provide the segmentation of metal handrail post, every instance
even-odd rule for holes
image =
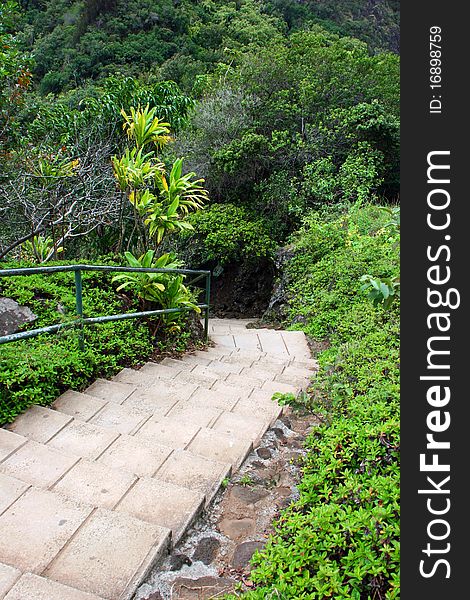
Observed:
[[[82,277],[81,270],[74,270],[75,282],[76,308],[76,313],[79,319],[79,348],[82,352],[84,349],[84,337],[83,314],[83,308],[82,285]]]
[[[206,303],[205,313],[204,332],[205,342],[209,341],[208,340],[209,313],[210,291],[210,273],[209,273],[207,274],[206,275],[206,282],[205,305]]]

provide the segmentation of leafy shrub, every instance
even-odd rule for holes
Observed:
[[[194,232],[185,233],[183,251],[187,263],[195,266],[213,262],[224,265],[230,262],[238,262],[246,259],[251,260],[262,258],[268,258],[272,256],[276,246],[269,233],[262,219],[253,217],[246,209],[229,204],[215,204],[191,216],[190,221],[194,228]]]

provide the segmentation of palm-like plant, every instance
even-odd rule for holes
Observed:
[[[153,153],[142,154],[142,149],[133,148],[132,150],[126,149],[124,154],[120,157],[115,156],[112,158],[113,170],[121,191],[134,190],[154,181],[158,174],[163,172],[164,167],[163,163],[153,160]]]
[[[156,112],[156,107],[150,109],[148,104],[144,109],[131,107],[129,115],[122,108],[121,113],[124,118],[123,128],[126,132],[129,138],[134,140],[138,149],[142,149],[146,144],[153,143],[160,149],[171,140],[169,127],[169,123],[162,122],[155,116]]]
[[[184,278],[183,274],[176,274],[165,272],[160,273],[137,272],[133,273],[121,273],[113,277],[113,282],[121,282],[116,291],[129,290],[134,292],[141,302],[141,308],[148,309],[147,302],[162,308],[177,308],[182,306],[200,313],[200,309],[195,303],[191,292],[183,283]],[[148,250],[145,254],[137,258],[129,252],[125,252],[125,256],[130,267],[141,268],[178,269],[182,264],[175,259],[174,255],[167,253],[154,260],[154,250]],[[179,315],[170,313],[163,315],[162,319],[167,325],[175,322]]]
[[[119,291],[126,289],[131,289],[142,301],[160,302],[161,298],[161,293],[166,290],[166,273],[131,272],[129,273],[121,273],[113,277],[113,282],[122,282],[117,289]],[[148,250],[145,254],[137,258],[131,252],[125,252],[124,254],[130,267],[141,268],[175,269],[181,266],[181,263],[174,258],[171,254],[165,254],[154,260],[154,250]]]
[[[183,219],[192,210],[197,210],[201,208],[208,196],[208,192],[202,187],[203,179],[193,180],[195,173],[191,172],[182,176],[182,167],[183,159],[177,159],[170,172],[168,180],[163,173],[157,181],[161,202],[150,203],[147,208],[148,216],[145,223],[149,228],[149,236],[156,239],[156,243],[160,244],[165,235],[172,232],[192,229],[192,225]]]

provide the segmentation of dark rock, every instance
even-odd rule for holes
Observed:
[[[28,307],[20,306],[17,302],[10,298],[1,297],[0,300],[0,336],[13,334],[18,331],[18,328],[22,325],[34,321],[37,317]]]
[[[287,440],[282,429],[280,428],[273,428],[271,431],[275,434],[281,444],[286,444]]]
[[[260,458],[265,460],[270,459],[272,455],[271,451],[267,448],[266,447],[262,447],[257,449],[257,454]]]
[[[170,557],[170,571],[179,571],[185,565],[191,565],[192,563],[191,559],[187,555],[180,553],[176,553]]]
[[[298,324],[305,325],[307,324],[307,318],[303,315],[298,315],[294,317],[291,322],[292,325]]]
[[[252,541],[248,541],[240,544],[236,547],[233,555],[231,563],[234,568],[244,568],[248,566],[251,558],[256,551],[262,549],[264,545],[262,542]]]
[[[205,537],[200,540],[197,545],[192,557],[193,561],[200,561],[207,565],[213,562],[216,556],[221,544],[217,538],[211,537]]]
[[[284,267],[285,263],[292,259],[295,253],[293,246],[289,246],[280,249],[277,253],[275,259],[275,276],[274,283],[270,299],[267,307],[262,317],[264,321],[281,322],[285,319],[287,312],[286,310],[288,302],[287,294],[288,280],[287,270]]]
[[[252,467],[253,467],[257,469],[265,469],[266,467],[267,466],[263,463],[259,461],[254,461],[251,463]]]
[[[211,289],[211,308],[216,316],[231,318],[243,317],[252,318],[260,317],[268,305],[271,294],[274,275],[274,266],[271,259],[261,258],[256,260],[245,260],[239,263],[231,262],[225,265],[223,271],[218,270],[219,275],[212,278]],[[208,263],[200,267],[214,271],[217,265]]]
[[[158,591],[151,594],[151,595],[144,599],[145,600],[164,600],[163,596]]]
[[[292,424],[290,420],[287,416],[284,415],[279,418],[279,419],[288,429],[292,429]]]
[[[235,485],[231,491],[231,495],[238,500],[239,500],[246,504],[254,504],[267,496],[269,494],[263,489]]]

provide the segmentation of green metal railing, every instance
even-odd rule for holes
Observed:
[[[87,271],[158,273],[171,273],[195,276],[185,285],[191,285],[205,278],[205,302],[197,305],[200,309],[204,309],[204,334],[206,342],[208,337],[208,327],[210,292],[210,271],[198,270],[121,267],[79,264],[80,265],[66,265],[46,267],[8,269],[0,270],[0,277],[21,276],[62,272],[73,272],[75,279],[76,317],[73,321],[25,331],[3,336],[0,336],[0,344],[12,342],[34,337],[44,333],[55,333],[67,327],[77,328],[79,332],[79,343],[80,349],[84,350],[84,326],[100,323],[173,313],[181,313],[192,309],[188,307],[183,307],[117,314],[113,315],[87,318],[83,318],[83,297],[82,272]]]

